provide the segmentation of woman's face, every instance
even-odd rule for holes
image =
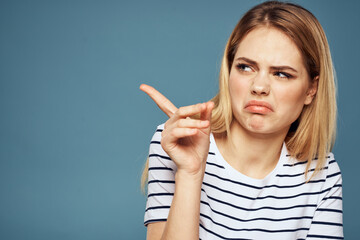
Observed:
[[[239,45],[231,68],[229,82],[229,88],[234,118],[233,125],[254,133],[269,134],[286,134],[291,124],[299,117],[304,105],[310,104],[316,91],[317,85],[310,83],[309,75],[304,65],[301,53],[293,41],[282,32],[274,28],[260,27],[253,30],[245,36]]]

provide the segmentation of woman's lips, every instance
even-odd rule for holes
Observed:
[[[261,101],[253,100],[248,102],[247,103],[244,109],[249,112],[252,113],[262,114],[266,114],[272,112],[273,112],[273,107],[268,103],[264,101]]]

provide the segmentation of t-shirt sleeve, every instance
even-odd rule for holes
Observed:
[[[306,239],[343,239],[343,223],[342,190],[342,178],[340,169],[337,163],[332,154],[329,154],[330,159],[328,163],[328,169],[326,179],[323,190],[323,196],[318,205],[316,210],[312,221],[311,226]]]
[[[175,189],[175,173],[177,168],[175,164],[161,147],[161,134],[163,129],[163,125],[159,125],[150,143],[148,161],[149,159],[148,180],[148,185],[147,189],[148,191],[146,207],[144,219],[144,225],[146,225],[153,222],[166,221],[168,216],[169,212]]]

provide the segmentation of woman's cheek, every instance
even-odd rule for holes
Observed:
[[[237,98],[244,97],[246,96],[248,91],[249,91],[248,81],[246,78],[238,76],[240,75],[238,74],[231,74],[229,79],[230,97],[233,98]]]
[[[288,88],[290,89],[285,89],[277,96],[279,96],[278,101],[279,105],[282,105],[282,111],[291,115],[294,121],[297,119],[301,112],[303,108],[305,99],[305,96],[302,90],[302,88]],[[295,92],[294,89],[298,89]]]

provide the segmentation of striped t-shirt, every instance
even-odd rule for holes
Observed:
[[[268,240],[291,239],[343,239],[342,210],[342,180],[339,167],[331,152],[327,157],[326,166],[307,184],[304,175],[306,162],[293,160],[288,153],[284,143],[279,160],[274,170],[263,179],[254,179],[242,174],[230,166],[221,155],[211,133],[210,140],[210,145],[201,192],[199,232],[200,239],[206,240],[215,239],[264,239]],[[144,220],[145,225],[153,222],[166,221],[168,216],[175,188],[175,179],[176,165],[163,150],[160,144],[163,125],[160,125],[153,136],[150,146],[149,157],[148,195]],[[309,175],[315,170],[316,158],[312,163]]]

